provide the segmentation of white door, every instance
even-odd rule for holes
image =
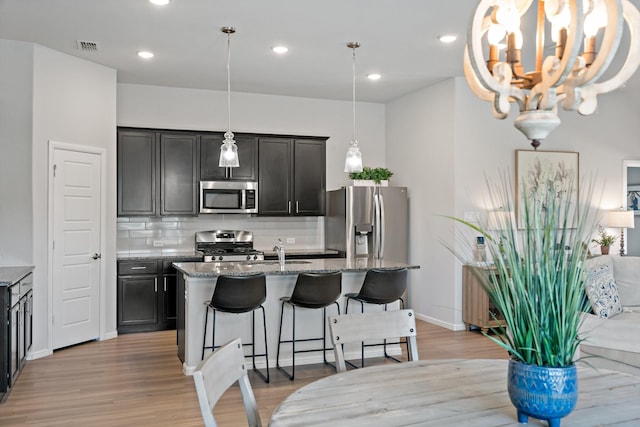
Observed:
[[[101,261],[100,257],[101,201],[101,156],[98,154],[55,148],[53,152],[53,247],[52,268],[53,276],[52,287],[53,293],[52,297],[53,315],[52,339],[53,349],[59,348],[99,338],[100,324],[100,276]]]

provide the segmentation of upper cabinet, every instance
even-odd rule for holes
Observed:
[[[326,140],[322,139],[284,138],[277,138],[259,138],[259,214],[269,216],[287,215],[310,216],[324,215],[325,209],[326,158],[325,153]]]
[[[223,133],[209,133],[200,135],[201,140],[200,163],[200,180],[206,181],[223,180],[258,181],[258,141],[256,137],[247,135],[235,134],[234,139],[238,148],[239,167],[235,168],[219,167],[218,165],[220,153],[220,148],[224,139]]]
[[[118,158],[117,172],[118,188],[118,215],[123,216],[142,215],[146,216],[165,215],[197,215],[198,209],[199,144],[197,135],[193,132],[140,130],[121,128],[118,132],[117,152]]]

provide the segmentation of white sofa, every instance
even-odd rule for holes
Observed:
[[[611,369],[640,375],[640,257],[599,256],[587,260],[585,271],[606,271],[607,267],[611,271],[618,289],[619,301],[622,307],[622,312],[603,318],[596,314],[585,313],[579,336],[585,339],[580,347],[580,357],[587,363],[597,368]]]

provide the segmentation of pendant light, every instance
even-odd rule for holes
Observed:
[[[230,86],[230,41],[231,35],[236,31],[234,27],[224,27],[220,30],[227,35],[227,99],[228,121],[228,128],[224,135],[224,140],[220,150],[219,167],[239,167],[239,161],[236,143],[235,145],[234,135],[231,131],[231,118],[230,95],[231,91]]]
[[[363,168],[361,152],[358,147],[358,142],[356,138],[356,117],[355,84],[356,80],[355,59],[356,56],[355,49],[361,46],[359,42],[349,42],[346,46],[352,49],[353,55],[352,80],[352,101],[353,123],[353,137],[348,148],[345,161],[345,167],[344,171],[349,173],[354,172],[362,172]]]

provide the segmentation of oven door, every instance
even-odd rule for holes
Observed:
[[[257,213],[257,183],[251,182],[205,181],[200,181],[200,213]]]

